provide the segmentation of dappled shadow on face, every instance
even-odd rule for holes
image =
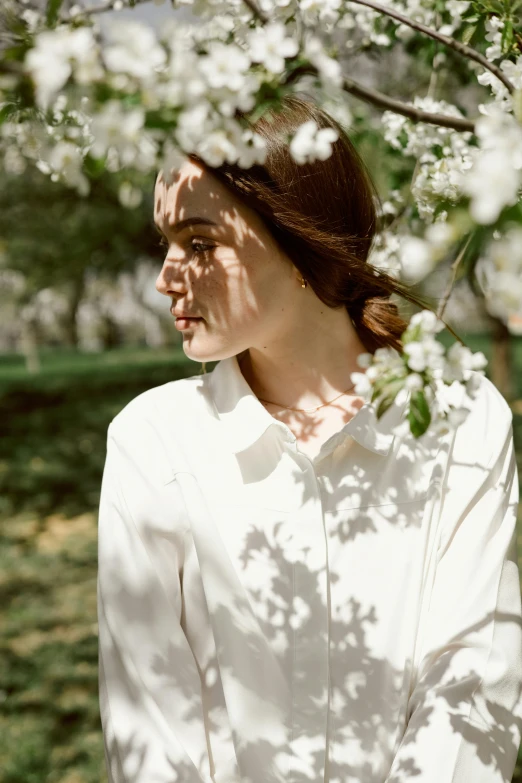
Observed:
[[[156,183],[154,220],[169,244],[163,266],[156,283],[157,290],[170,298],[178,311],[198,314],[205,319],[218,337],[221,329],[227,338],[244,342],[248,330],[254,327],[260,317],[266,318],[265,310],[274,294],[273,286],[284,276],[283,256],[259,215],[249,207],[205,168],[188,160],[181,168],[171,184],[159,175]],[[216,225],[196,225],[185,229],[178,234],[176,228],[180,221],[197,216]],[[205,252],[195,253],[191,243],[192,236],[207,242],[212,246]],[[208,362],[222,357],[209,355]],[[210,343],[207,347],[212,354],[212,347]]]

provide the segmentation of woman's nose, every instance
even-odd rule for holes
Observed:
[[[158,292],[166,296],[171,296],[175,293],[177,296],[182,292],[177,290],[184,288],[181,282],[176,283],[174,279],[174,275],[172,270],[167,263],[164,263],[162,268],[156,279],[155,286]]]

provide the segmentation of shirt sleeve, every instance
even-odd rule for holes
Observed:
[[[516,553],[516,521],[519,493],[512,427],[512,414],[506,402],[489,380],[485,379],[481,398],[457,433],[442,500],[436,568],[428,605],[422,607],[419,627],[421,650],[408,705],[407,726],[385,783],[511,783],[520,742],[522,721],[522,634],[520,584]]]
[[[175,481],[170,485],[158,480],[154,465],[154,439],[134,424],[116,427],[113,420],[109,426],[99,508],[97,601],[99,636],[99,695],[108,783],[171,783],[176,780],[192,783],[208,780],[208,758],[201,695],[201,681],[195,659],[180,622],[182,599],[180,574],[183,564],[183,531],[176,521],[179,515],[175,502]]]

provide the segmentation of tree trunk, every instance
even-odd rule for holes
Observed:
[[[514,396],[512,377],[512,346],[511,335],[506,324],[498,318],[492,317],[492,355],[490,364],[492,381],[508,402],[512,401]]]
[[[116,322],[107,314],[102,314],[100,318],[100,338],[101,338],[104,350],[108,350],[117,347],[122,343],[121,339],[120,330]]]
[[[83,297],[85,285],[84,274],[72,281],[71,295],[69,301],[69,310],[63,321],[64,334],[67,345],[76,349],[78,348],[79,340],[77,318],[78,309]]]
[[[38,349],[38,342],[36,324],[36,319],[32,317],[28,317],[22,319],[21,342],[20,347],[25,359],[26,368],[27,372],[32,374],[39,373],[41,369],[41,364]]]

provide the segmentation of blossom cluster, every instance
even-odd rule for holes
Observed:
[[[413,315],[401,339],[404,349],[400,352],[394,348],[379,348],[373,353],[362,353],[357,358],[357,364],[366,371],[351,373],[355,393],[374,405],[378,419],[387,411],[399,394],[407,394],[407,401],[404,419],[395,430],[401,433],[409,431],[417,438],[424,434],[429,426],[432,431],[443,433],[457,426],[466,418],[469,409],[462,405],[466,395],[473,399],[478,387],[479,376],[483,375],[487,360],[482,352],[474,352],[457,341],[448,349],[434,336],[444,328],[444,324],[431,310],[423,310]]]
[[[505,322],[513,315],[522,317],[522,227],[517,224],[513,224],[502,233],[496,231],[491,239],[485,246],[475,268],[475,273],[479,284],[482,289],[489,312]]]
[[[475,132],[479,140],[479,149],[474,152],[472,165],[464,175],[461,174],[461,186],[464,193],[471,197],[470,212],[476,223],[490,225],[498,219],[503,209],[518,202],[522,185],[522,127],[516,117],[501,108],[496,104],[489,104],[481,107],[483,115],[476,123]]]
[[[141,171],[173,168],[188,152],[195,152],[213,167],[227,160],[245,168],[264,161],[266,153],[263,138],[236,119],[236,112],[248,112],[254,109],[263,90],[277,81],[298,54],[317,69],[317,79],[329,88],[340,83],[340,64],[327,53],[321,40],[308,29],[299,43],[293,27],[277,20],[251,30],[246,24],[236,26],[234,42],[228,41],[231,19],[225,15],[202,26],[178,22],[165,25],[158,38],[152,28],[135,21],[119,21],[106,26],[102,38],[94,26],[83,25],[74,29],[64,23],[51,30],[35,29],[34,44],[25,57],[25,69],[34,84],[36,105],[45,119],[36,130],[34,121],[5,121],[0,132],[7,171],[21,171],[24,158],[36,160],[39,168],[86,194],[89,185],[82,171],[85,157],[100,158],[111,172],[131,168]],[[296,132],[289,149],[298,163],[327,158],[337,135],[332,129],[320,129],[310,121]]]
[[[335,3],[338,16],[335,22],[338,27],[349,30],[358,31],[362,34],[362,40],[368,45],[374,44],[380,47],[390,46],[397,40],[406,42],[415,35],[414,31],[410,26],[387,17],[383,17],[379,12],[371,8],[358,5]],[[471,6],[470,0],[446,0],[443,9],[439,3],[428,0],[389,0],[386,5],[406,17],[433,28],[438,28],[440,32],[450,36],[460,29],[463,21],[463,15]],[[352,36],[346,36],[346,47],[350,49],[354,44]],[[321,5],[322,0],[313,4]]]
[[[476,225],[490,230],[491,241],[486,242],[476,269],[488,312],[506,321],[512,313],[522,313],[521,267],[515,248],[522,238],[516,224],[522,186],[522,58],[510,44],[508,15],[479,12],[471,0],[388,0],[379,11],[348,0],[257,0],[256,6],[268,22],[262,23],[243,0],[178,0],[172,5],[189,9],[199,22],[173,19],[158,32],[138,21],[120,20],[100,26],[94,16],[73,5],[67,18],[49,29],[43,16],[31,8],[21,14],[27,29],[21,71],[34,91],[34,111],[8,111],[18,103],[16,74],[0,76],[0,151],[6,171],[21,174],[28,162],[87,196],[92,170],[121,174],[119,190],[121,204],[131,209],[141,202],[141,191],[133,182],[133,173],[162,169],[166,178],[192,151],[213,167],[227,161],[246,168],[266,160],[265,140],[238,118],[243,114],[256,117],[287,92],[307,90],[319,98],[324,108],[348,126],[352,119],[344,90],[343,56],[348,50],[401,45],[417,34],[413,24],[419,22],[446,36],[467,37],[479,18],[485,22],[486,60],[500,69],[495,73],[472,58],[463,59],[483,93],[490,91],[489,100],[479,104],[474,132],[457,130],[432,122],[415,122],[395,110],[382,114],[381,131],[392,150],[410,160],[414,173],[410,189],[414,207],[406,209],[399,189],[392,190],[382,208],[394,222],[377,235],[368,261],[409,284],[423,280]],[[405,350],[402,356],[382,350],[376,354],[362,387],[374,377],[373,391],[387,389],[379,404],[381,412],[390,402],[390,389],[408,388],[424,413],[446,412],[446,420],[453,421],[446,388],[451,366],[460,366],[462,377],[452,379],[461,384],[471,361],[481,363],[458,345],[443,356],[434,335],[439,326],[426,311],[412,321],[404,336]],[[339,134],[308,120],[288,140],[290,153],[298,164],[328,159]],[[463,122],[469,119],[457,105],[431,96],[413,96],[411,108]],[[394,19],[386,11],[403,14],[413,25]],[[437,52],[437,66],[444,65],[446,54]],[[422,356],[428,356],[426,369],[419,369]],[[511,81],[512,91],[499,77],[499,73]],[[388,386],[390,367],[394,373],[394,385]],[[127,0],[115,0],[114,7],[123,7]]]

